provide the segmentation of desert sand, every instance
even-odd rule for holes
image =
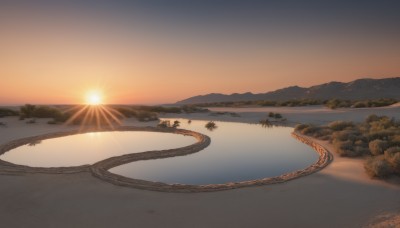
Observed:
[[[0,215],[1,227],[361,227],[369,225],[388,225],[398,222],[400,210],[400,187],[396,179],[392,181],[371,180],[365,173],[360,159],[340,158],[333,153],[335,161],[319,172],[281,184],[269,185],[206,193],[171,193],[150,191],[118,186],[103,181],[94,177],[89,173],[65,174],[44,174],[0,175]],[[198,119],[211,119],[219,121],[256,122],[265,117],[269,111],[282,113],[288,120],[290,126],[300,122],[322,124],[335,120],[347,120],[360,121],[372,113],[400,118],[400,107],[393,107],[370,109],[329,110],[323,107],[304,107],[302,108],[213,108],[214,111],[238,112],[241,117],[232,117],[228,115],[211,116],[207,114],[194,114],[166,115],[164,117]],[[14,139],[48,133],[72,130],[77,127],[46,124],[47,120],[40,120],[35,124],[27,124],[12,117],[0,119],[7,127],[0,127],[0,144]],[[157,123],[140,123],[128,118],[123,125],[153,125]],[[325,142],[317,141],[331,151],[331,147]]]

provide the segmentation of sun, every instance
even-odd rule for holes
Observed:
[[[102,103],[102,96],[100,92],[96,91],[90,91],[92,92],[88,92],[86,96],[86,103],[89,105],[101,105]]]

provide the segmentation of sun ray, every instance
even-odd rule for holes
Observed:
[[[99,109],[101,115],[104,119],[111,129],[114,129],[114,127],[110,120],[109,120],[103,110],[104,109]]]
[[[82,114],[88,107],[89,106],[85,106],[78,111],[71,117],[66,121],[65,125],[69,125],[70,124]]]
[[[111,115],[111,118],[115,120],[120,126],[122,123],[120,120],[121,119],[119,119],[112,114],[108,109],[103,107],[104,106],[100,106],[100,109],[104,110],[110,117]]]

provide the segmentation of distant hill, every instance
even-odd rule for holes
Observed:
[[[186,104],[207,103],[216,102],[239,101],[272,100],[270,101],[283,101],[295,99],[331,99],[335,98],[340,99],[359,100],[370,99],[389,98],[400,99],[400,77],[395,78],[375,79],[359,79],[348,83],[338,82],[331,82],[306,88],[295,86],[285,88],[270,92],[255,94],[249,92],[241,94],[236,93],[228,95],[216,93],[191,97],[178,102],[176,104]]]

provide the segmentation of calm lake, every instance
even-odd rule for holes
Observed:
[[[214,184],[243,181],[277,176],[289,172],[305,168],[318,160],[318,154],[310,147],[298,141],[290,135],[294,128],[286,127],[279,127],[265,128],[257,124],[252,124],[225,122],[216,122],[217,128],[211,131],[205,128],[206,121],[193,121],[189,124],[187,119],[177,119],[181,122],[180,128],[196,131],[207,135],[211,138],[211,142],[210,146],[203,150],[194,154],[184,156],[162,159],[133,162],[110,169],[111,172],[131,178],[170,183],[192,184],[196,185],[203,184]],[[175,120],[171,118],[171,123]]]
[[[76,166],[88,164],[92,164],[110,157],[117,156],[125,154],[141,152],[152,150],[170,149],[187,146],[198,141],[194,138],[189,136],[185,136],[177,134],[153,132],[119,131],[114,132],[97,132],[74,135],[44,140],[35,145],[24,145],[9,151],[0,156],[0,159],[20,165],[26,165],[34,167],[57,167]]]

